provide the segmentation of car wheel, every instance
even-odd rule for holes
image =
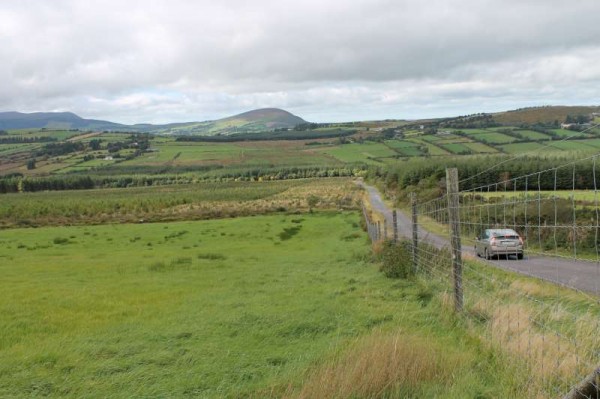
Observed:
[[[517,259],[520,260],[522,260],[524,258],[524,254],[522,253],[518,253],[517,255]]]

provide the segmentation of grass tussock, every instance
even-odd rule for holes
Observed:
[[[460,366],[462,361],[460,356],[450,355],[441,348],[437,348],[424,339],[399,333],[393,334],[377,332],[359,340],[348,349],[310,373],[299,390],[288,394],[287,398],[301,399],[318,398],[373,398],[400,395],[404,397],[414,394],[422,384],[435,383],[451,383],[453,370]]]

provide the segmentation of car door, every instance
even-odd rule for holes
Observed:
[[[487,232],[487,231],[484,230],[479,234],[478,238],[475,243],[475,247],[477,255],[483,256],[485,247],[485,240]]]

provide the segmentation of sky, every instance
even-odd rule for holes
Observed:
[[[555,1],[551,0],[274,0],[230,1],[136,0],[4,0],[0,2],[0,111],[72,111],[83,117],[126,123],[161,123],[217,119],[257,108],[280,107],[313,122],[325,122],[388,119],[411,119],[462,115],[544,105],[600,105],[600,0]]]

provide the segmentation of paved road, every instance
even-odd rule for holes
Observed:
[[[600,297],[600,264],[593,262],[542,256],[530,256],[526,255],[525,260],[517,260],[513,256],[509,259],[482,261],[500,268],[539,278],[595,295]],[[392,212],[383,201],[381,195],[377,189],[363,183],[359,183],[368,191],[373,209],[384,215],[389,226],[393,226]],[[426,241],[439,248],[449,245],[449,238],[441,237],[427,231],[419,226],[419,239]],[[400,236],[412,238],[412,222],[409,216],[397,210],[398,231]],[[462,246],[463,254],[475,255],[473,246]]]

